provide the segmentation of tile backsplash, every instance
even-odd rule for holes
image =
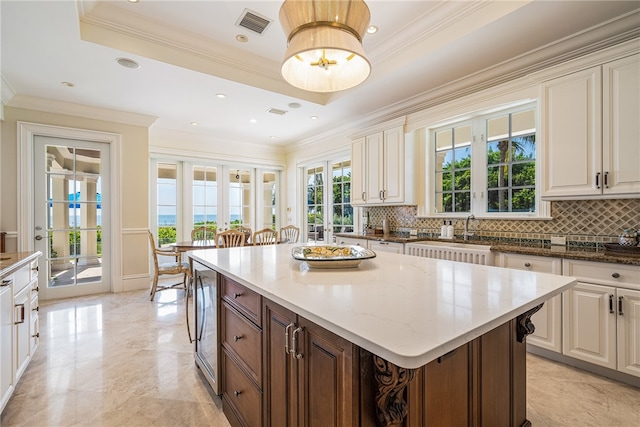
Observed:
[[[556,201],[551,203],[551,220],[478,219],[470,222],[470,229],[475,231],[477,238],[484,240],[505,240],[547,244],[552,236],[565,236],[569,246],[590,246],[615,241],[623,229],[628,228],[640,229],[640,198],[632,199]],[[369,207],[364,210],[369,213],[371,226],[375,228],[381,228],[384,216],[389,217],[391,230],[397,232],[408,232],[413,229],[420,235],[438,237],[443,219],[433,218],[416,218],[416,206],[390,206],[388,207]],[[464,226],[465,215],[453,220],[456,236],[461,237]]]

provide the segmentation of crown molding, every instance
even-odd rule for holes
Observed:
[[[16,95],[5,105],[8,107],[17,108],[72,116],[90,119],[113,122],[149,128],[157,119],[157,117],[135,113],[120,111],[56,100],[47,99],[23,95]]]
[[[285,149],[282,145],[259,144],[220,139],[211,135],[165,128],[151,127],[149,134],[149,152],[154,154],[169,155],[187,158],[199,159],[203,158],[252,164],[266,164],[281,167],[285,158]],[[175,143],[179,140],[179,145]]]

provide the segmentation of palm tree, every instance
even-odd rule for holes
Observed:
[[[534,146],[535,142],[535,135],[527,135],[511,139],[511,152],[509,149],[509,139],[500,140],[498,143],[499,157],[499,162],[502,166],[498,167],[498,187],[501,189],[505,187],[505,177],[508,171],[507,159],[511,158],[519,151],[524,152],[527,145],[528,146]],[[506,212],[508,207],[507,204],[508,200],[506,200],[504,191],[500,190],[498,192],[498,200],[499,212]]]

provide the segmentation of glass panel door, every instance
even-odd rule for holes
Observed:
[[[205,226],[217,231],[218,211],[218,168],[213,166],[194,166],[193,171],[193,228],[201,227]]]
[[[326,166],[322,165],[306,169],[306,187],[307,195],[306,218],[307,242],[325,242],[325,200],[324,198],[325,190],[324,186]]]
[[[108,144],[36,136],[34,140],[34,155],[35,159],[34,176],[35,187],[34,194],[36,242],[35,247],[45,255],[46,266],[45,273],[40,275],[47,283],[42,288],[44,299],[68,297],[110,291],[110,278],[102,273],[109,251],[102,245],[109,230],[105,207],[108,203],[106,187],[109,165]]]
[[[227,175],[228,177],[228,196],[227,200],[228,216],[225,222],[225,229],[233,229],[242,227],[251,228],[252,206],[252,174],[250,169],[228,169]]]
[[[351,161],[333,162],[332,169],[332,204],[333,218],[332,231],[336,233],[354,232],[354,219],[353,208],[350,203],[351,199]]]

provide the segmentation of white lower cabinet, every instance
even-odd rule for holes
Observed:
[[[13,347],[12,343],[13,339],[13,303],[12,276],[3,277],[0,289],[0,412],[2,412],[12,393],[14,388],[13,373],[13,359],[12,354]]]
[[[404,243],[382,241],[374,240],[370,240],[366,243],[368,243],[368,248],[376,252],[387,252],[399,254],[404,254]]]
[[[564,259],[563,264],[564,275],[578,277],[578,282],[575,287],[563,293],[563,354],[572,357],[635,376],[640,377],[640,267],[625,265],[598,263]]]
[[[543,307],[530,318],[535,327],[535,332],[526,338],[528,344],[534,345],[543,348],[560,353],[562,352],[562,295],[557,295],[544,303]],[[497,266],[515,269],[529,271],[555,274],[562,275],[562,260],[559,258],[515,254],[499,253]]]

